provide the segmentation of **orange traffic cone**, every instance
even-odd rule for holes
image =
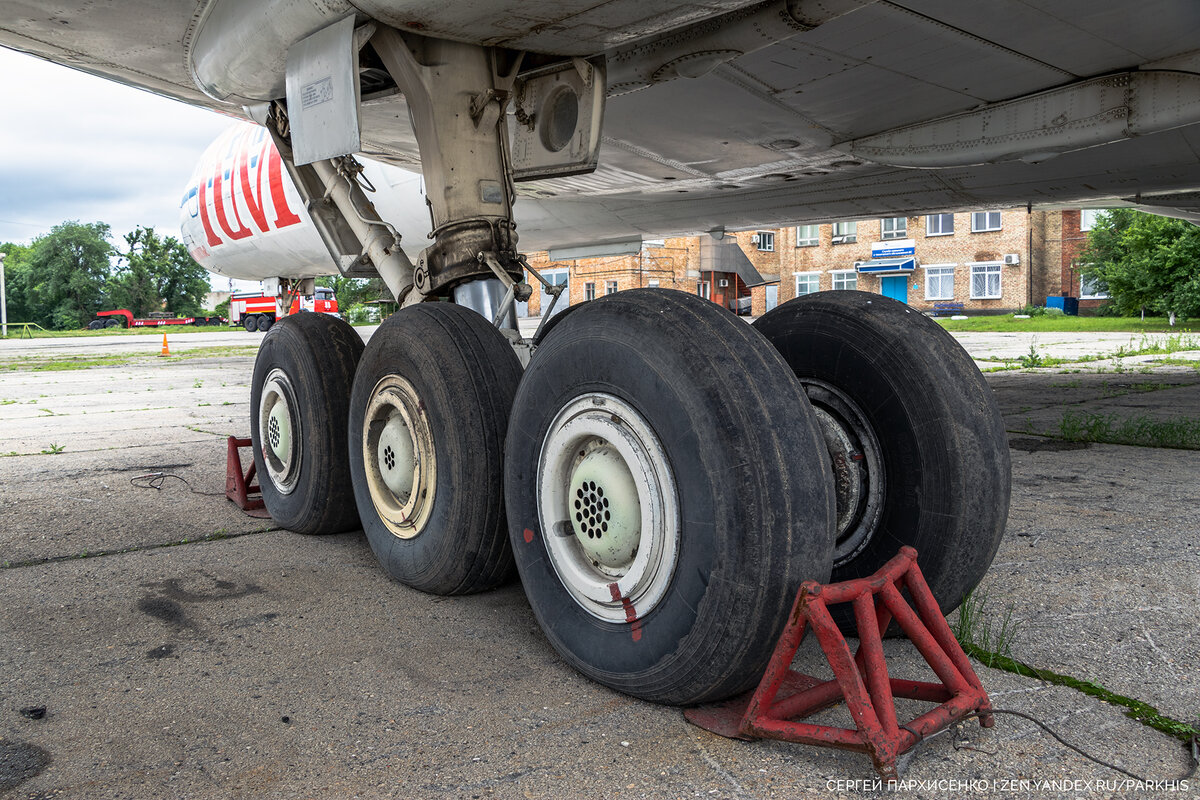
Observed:
[[[167,336],[164,332],[163,336],[162,349],[161,347],[160,357],[168,357],[171,355],[169,351],[167,339]]]

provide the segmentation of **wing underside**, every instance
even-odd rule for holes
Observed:
[[[524,245],[540,247],[631,236],[986,207],[1090,201],[1108,198],[1188,210],[1200,185],[1200,54],[1200,6],[1186,0],[1151,0],[1136,5],[1054,0],[998,0],[984,4],[937,0],[674,4],[617,0],[604,4],[378,2],[358,2],[351,12],[421,33],[560,56],[607,56],[609,84],[599,168],[591,174],[522,183],[517,211]],[[212,3],[136,1],[103,6],[76,2],[9,2],[0,29],[0,44],[188,102],[242,115],[239,100],[213,101],[193,83],[192,47]],[[403,97],[392,90],[363,96],[363,152],[398,166],[417,168],[420,162]],[[285,14],[289,3],[263,0],[264,11]]]

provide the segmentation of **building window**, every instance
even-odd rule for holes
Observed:
[[[697,284],[697,294],[702,298],[707,300],[711,299],[711,284],[708,282],[701,282]]]
[[[972,232],[980,232],[997,231],[1001,230],[1001,212],[997,211],[989,212],[972,212]]]
[[[834,223],[832,233],[832,244],[852,243],[856,242],[857,227],[857,221],[847,222]]]
[[[955,266],[950,266],[931,266],[925,267],[925,300],[954,300],[954,278]]]
[[[596,288],[594,282],[585,282],[584,287],[584,297],[585,301],[590,301],[595,299],[596,295]]]
[[[952,235],[954,232],[954,214],[937,214],[926,216],[926,235],[931,236]]]
[[[1106,289],[1100,288],[1099,282],[1095,279],[1081,276],[1080,283],[1079,299],[1108,299],[1109,297]]]
[[[610,280],[606,282],[606,294],[615,294],[618,290],[618,280]]]
[[[661,285],[659,279],[648,279],[648,288],[657,288]]]
[[[855,290],[857,287],[857,272],[853,270],[831,271],[832,290]]]
[[[1080,230],[1083,232],[1090,231],[1098,221],[1098,217],[1106,211],[1099,209],[1085,209],[1081,211],[1080,224]]]
[[[996,262],[992,263],[975,264],[971,266],[971,299],[999,299],[1001,295],[1001,263]]]
[[[795,227],[796,239],[796,247],[814,247],[819,245],[819,225],[801,225]]]
[[[818,292],[820,274],[815,272],[808,273],[796,273],[795,277],[796,281],[796,297]]]
[[[883,218],[881,221],[881,238],[885,240],[890,239],[902,239],[907,237],[907,218],[903,217],[896,218]]]
[[[754,237],[758,251],[770,252],[774,252],[775,235],[773,232],[761,231],[757,231]]]

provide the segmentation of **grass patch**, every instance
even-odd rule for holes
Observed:
[[[1011,315],[971,317],[965,320],[952,320],[948,318],[938,318],[934,320],[951,332],[979,331],[984,332],[1118,332],[1141,333],[1180,333],[1180,326],[1172,328],[1166,317],[1148,317],[1144,322],[1140,318],[1102,317],[1087,317],[1051,315],[1032,317],[1028,319],[1016,319]],[[1183,333],[1190,333],[1190,329],[1184,329]]]
[[[1013,608],[1011,604],[1001,613],[988,613],[987,595],[973,590],[964,600],[958,611],[958,618],[952,626],[952,632],[966,653],[988,667],[1074,689],[1092,697],[1123,708],[1126,716],[1189,744],[1200,732],[1196,727],[1167,716],[1150,704],[1118,694],[1098,684],[1029,665],[1012,657],[1011,648],[1018,626],[1012,621]]]
[[[986,594],[978,591],[972,591],[964,599],[958,610],[958,616],[951,629],[956,639],[966,647],[969,643],[988,657],[978,659],[987,666],[995,666],[990,659],[994,657],[1011,657],[1011,647],[1017,631],[1017,625],[1011,620],[1014,609],[1012,603],[1000,614],[988,614],[987,604],[988,599]]]
[[[1122,418],[1117,415],[1067,411],[1060,421],[1056,437],[1069,441],[1121,444],[1148,447],[1183,449],[1200,449],[1200,419],[1187,418],[1183,419],[1159,421],[1144,416],[1128,418]]]
[[[160,336],[164,333],[173,336],[177,334],[190,334],[219,333],[240,330],[237,326],[206,326],[176,325],[156,327],[120,328],[107,328],[95,331],[83,329],[62,331],[30,330],[28,335],[13,332],[14,323],[9,322],[10,332],[8,339],[45,339],[68,338],[83,338],[125,336]]]
[[[1045,669],[1035,667],[1008,656],[991,652],[970,642],[961,642],[965,652],[990,667],[1003,670],[1021,676],[1030,677],[1052,684],[1071,688],[1108,703],[1124,708],[1125,715],[1141,723],[1187,743],[1200,734],[1200,730],[1191,725],[1163,714],[1155,707],[1147,703],[1115,693],[1100,685]]]
[[[88,369],[96,367],[110,367],[123,366],[136,363],[170,363],[168,358],[160,362],[158,353],[127,353],[101,356],[87,355],[65,358],[51,358],[32,356],[23,356],[0,363],[0,370],[37,372],[44,371],[64,371]],[[201,358],[252,356],[258,351],[257,345],[218,345],[207,347],[199,347],[187,350],[173,356],[170,360],[187,360]]]

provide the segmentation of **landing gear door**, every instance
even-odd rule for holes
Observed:
[[[514,90],[514,121],[511,154],[514,180],[530,180],[587,173],[595,170],[598,161],[606,87],[604,65],[577,58],[570,61],[518,76]]]
[[[360,151],[359,86],[354,30],[354,17],[350,16],[319,31],[296,43],[288,51],[286,69],[286,88],[288,112],[295,165],[300,165]]]

